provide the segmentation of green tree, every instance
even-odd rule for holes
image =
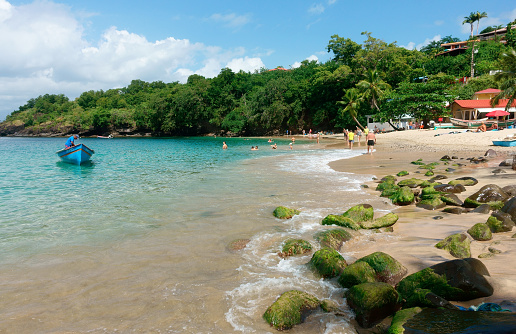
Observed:
[[[486,12],[483,12],[481,13],[477,11],[475,14],[475,20],[477,23],[477,34],[478,36],[479,22],[482,18],[487,18],[488,16]]]
[[[357,117],[359,108],[363,101],[363,97],[356,88],[352,88],[347,90],[344,96],[342,101],[337,101],[337,104],[344,105],[343,113],[348,113],[362,130],[364,130],[364,128],[358,120]]]
[[[327,47],[327,52],[333,52],[334,56],[333,60],[340,62],[345,65],[351,66],[352,62],[354,58],[361,49],[361,45],[360,45],[348,38],[344,38],[337,35],[332,35]]]
[[[506,112],[511,106],[516,98],[516,53],[514,49],[510,49],[507,53],[503,54],[501,61],[502,68],[502,72],[496,74],[494,79],[500,83],[500,89],[503,91],[495,97],[491,102],[494,107],[498,103],[500,99],[509,99],[505,108]]]
[[[466,23],[470,24],[471,34],[471,39],[473,36],[473,26],[476,20],[476,13],[472,12],[468,15],[469,16],[464,17],[464,21],[461,23],[464,25]]]
[[[363,95],[366,100],[369,101],[371,109],[381,112],[379,105],[383,98],[386,93],[391,87],[390,85],[383,81],[378,71],[374,70],[369,70],[366,75],[366,78],[360,81],[357,85],[357,87]],[[397,128],[388,119],[388,122],[393,128],[397,130]]]

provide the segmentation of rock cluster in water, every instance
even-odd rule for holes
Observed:
[[[435,175],[434,170],[441,163],[448,165],[454,157],[444,156],[440,162],[424,163],[421,158],[412,163],[427,170],[424,175],[431,178],[427,180],[411,177],[398,181],[395,176],[386,176],[379,181],[376,190],[381,191],[381,196],[388,197],[395,205],[413,205],[430,210],[442,209],[445,213],[458,214],[470,212],[489,214],[485,222],[473,224],[467,231],[451,235],[434,245],[448,252],[457,259],[440,263],[406,276],[408,270],[394,258],[384,252],[376,252],[348,264],[339,252],[340,247],[362,229],[374,229],[380,231],[390,231],[399,218],[394,212],[375,219],[373,206],[366,204],[360,204],[352,207],[342,214],[327,215],[320,224],[336,227],[315,234],[314,238],[321,248],[315,252],[308,264],[322,279],[335,279],[346,291],[344,296],[354,315],[359,328],[371,328],[389,317],[393,317],[389,329],[383,329],[387,333],[450,333],[467,333],[473,327],[487,328],[489,332],[516,332],[516,312],[466,312],[449,301],[467,301],[492,295],[494,290],[485,277],[490,273],[480,260],[471,257],[470,240],[489,241],[494,233],[512,231],[516,220],[516,185],[502,188],[494,184],[486,185],[474,194],[463,199],[459,197],[466,188],[477,184],[477,180],[470,177],[453,178],[444,185],[441,181],[448,179],[449,175]],[[320,300],[306,292],[292,290],[284,293],[267,309],[263,316],[265,320],[278,330],[289,329],[302,322],[312,312],[329,312],[342,315],[342,311],[329,300]],[[312,252],[312,246],[307,240],[289,239],[284,242],[282,251],[277,254],[283,257]],[[282,207],[273,213],[277,218],[289,219],[300,211]],[[485,311],[502,311],[498,304],[486,305]],[[488,254],[481,254],[479,258],[493,256],[501,251],[491,247]],[[448,174],[463,166],[453,163],[454,169],[447,168]],[[468,159],[473,163],[483,162],[486,158]],[[402,171],[397,176],[409,176],[410,172]]]

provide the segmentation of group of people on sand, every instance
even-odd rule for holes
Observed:
[[[361,138],[364,134],[367,146],[367,153],[372,154],[376,140],[375,132],[371,131],[366,127],[363,132],[358,126],[355,131],[344,129],[344,134],[348,141],[348,147],[351,151],[353,149],[353,145],[356,139],[359,147],[361,144]]]
[[[490,126],[492,127],[487,128],[486,124],[483,121],[479,127],[476,132],[484,132],[492,130],[498,130],[498,125],[494,123]]]

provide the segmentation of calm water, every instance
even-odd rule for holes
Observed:
[[[76,166],[60,162],[54,153],[64,145],[64,138],[0,138],[0,292],[2,296],[0,332],[25,333],[60,333],[69,331],[83,333],[225,333],[232,332],[259,333],[276,332],[260,318],[266,308],[284,291],[298,289],[312,293],[321,299],[332,298],[343,306],[342,291],[334,281],[319,280],[305,267],[310,255],[282,260],[276,254],[285,238],[303,237],[317,247],[312,235],[323,228],[319,222],[326,214],[342,212],[353,205],[375,200],[361,190],[360,184],[371,177],[331,171],[326,163],[361,153],[365,150],[323,150],[313,141],[297,141],[292,151],[288,149],[288,141],[278,141],[279,150],[271,150],[266,139],[187,138],[183,139],[83,139],[78,140],[95,150],[91,164]],[[320,314],[294,329],[294,333],[353,333],[347,318]],[[288,221],[276,220],[271,213],[278,204],[298,208],[303,213]],[[228,250],[228,243],[239,238],[250,239],[249,246],[238,252]],[[250,146],[259,145],[260,151],[250,151]],[[223,139],[229,146],[228,150],[221,149]],[[350,259],[354,254],[342,254]]]

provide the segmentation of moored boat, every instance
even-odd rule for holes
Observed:
[[[474,128],[478,127],[483,123],[485,123],[487,127],[488,126],[493,124],[497,124],[498,127],[505,127],[513,125],[515,123],[516,119],[511,119],[499,121],[495,120],[497,119],[492,119],[486,118],[474,120],[467,120],[452,118],[450,118],[451,123],[455,126],[458,126],[466,128]]]
[[[94,151],[83,144],[80,144],[75,146],[68,148],[63,149],[56,152],[59,157],[65,162],[79,165],[89,160],[94,153]]]

